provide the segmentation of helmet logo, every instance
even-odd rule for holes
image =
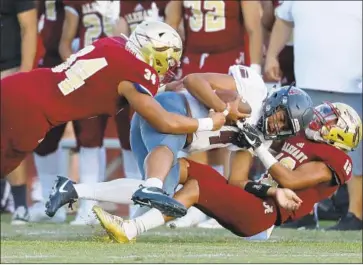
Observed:
[[[301,90],[297,89],[293,87],[291,87],[288,92],[288,95],[302,95]]]
[[[271,110],[271,105],[266,105],[266,108],[265,108],[267,112]]]

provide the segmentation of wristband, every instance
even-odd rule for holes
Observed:
[[[255,153],[259,158],[260,160],[268,171],[275,163],[278,163],[277,159],[262,145],[261,146],[255,149]]]
[[[251,64],[250,67],[251,68],[256,71],[260,76],[261,74],[261,66],[258,64]]]
[[[197,132],[202,131],[211,131],[213,128],[214,127],[213,120],[212,118],[202,118],[198,119],[198,127]]]
[[[252,181],[251,181],[246,184],[244,190],[256,196],[257,197],[264,199],[264,198],[268,197],[267,194],[268,190],[272,187],[271,186],[264,184],[258,184]]]

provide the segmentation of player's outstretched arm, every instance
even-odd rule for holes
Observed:
[[[132,83],[127,81],[122,81],[119,86],[119,94],[125,97],[133,109],[139,114],[157,130],[163,133],[174,134],[184,134],[193,133],[197,131],[206,131],[219,129],[225,124],[225,116],[221,113],[214,113],[211,118],[195,119],[172,113],[167,111],[153,98],[148,95],[138,92]]]
[[[237,90],[234,78],[228,75],[215,73],[195,73],[187,76],[183,79],[183,83],[186,89],[195,97],[206,106],[218,112],[223,112],[226,108],[226,104],[215,94],[214,90],[230,90],[237,91]],[[247,102],[242,103],[239,97],[232,103],[230,111],[227,117],[234,121],[248,117],[251,111],[250,107]],[[241,109],[246,110],[245,112],[240,112]]]
[[[267,148],[262,145],[256,149],[255,148],[255,152],[271,175],[281,186],[294,190],[309,188],[314,186],[320,183],[326,182],[330,182],[333,176],[333,172],[324,162],[314,161],[306,163],[300,166],[294,170],[292,170],[279,163],[268,150]]]

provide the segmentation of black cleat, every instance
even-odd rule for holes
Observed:
[[[52,189],[52,193],[50,194],[49,199],[46,203],[45,205],[46,209],[45,212],[49,217],[53,217],[59,208],[68,203],[69,203],[69,207],[72,208],[72,205],[78,197],[77,193],[73,185],[74,183],[69,179],[64,177],[58,176],[58,178],[55,184]]]
[[[137,204],[150,207],[155,208],[161,211],[164,215],[173,217],[177,218],[186,215],[187,211],[185,206],[169,196],[166,192],[159,188],[155,187],[144,187],[142,186],[133,194],[132,199],[136,205]]]
[[[297,220],[291,222],[285,223],[280,226],[280,228],[294,229],[301,230],[311,230],[318,229],[318,224],[316,219],[314,215],[313,214],[309,214]]]
[[[337,224],[333,226],[326,229],[326,230],[330,231],[334,230],[339,231],[358,231],[363,229],[363,222],[352,213],[350,212],[349,211],[346,215],[341,218]]]

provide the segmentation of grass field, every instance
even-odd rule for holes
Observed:
[[[248,242],[222,229],[212,230],[192,228],[188,229],[172,230],[164,227],[150,232],[138,238],[136,243],[123,245],[106,241],[105,236],[100,226],[75,227],[64,224],[60,225],[48,224],[31,224],[24,226],[9,226],[9,216],[2,216],[1,225],[1,263],[362,263],[362,232],[299,231],[282,229],[276,229],[268,242]]]

